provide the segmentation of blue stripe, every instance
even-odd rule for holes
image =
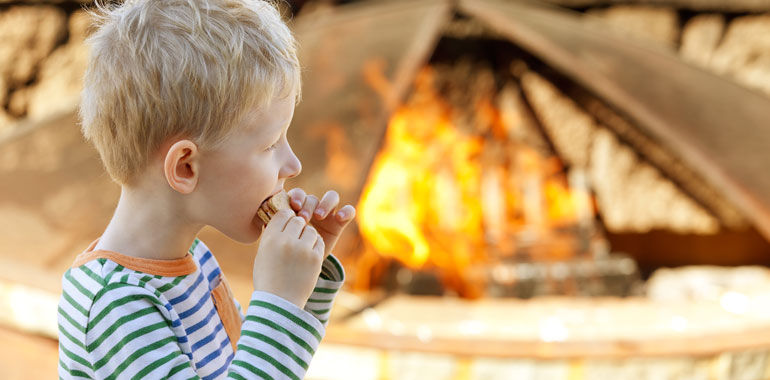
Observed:
[[[202,273],[199,273],[199,275],[194,284],[187,289],[183,294],[168,301],[173,305],[175,305],[184,301],[188,299],[191,294],[195,291],[202,281],[203,277]]]
[[[199,261],[201,268],[212,256],[212,254],[210,250],[208,250],[201,258]]]
[[[216,277],[216,276],[220,275],[221,271],[219,267],[216,268],[216,269],[209,274],[207,279],[210,284]]]
[[[208,336],[192,345],[191,350],[194,352],[201,347],[208,343],[214,339],[217,333],[223,329],[223,324],[218,324],[214,331],[209,334]]]
[[[211,296],[209,292],[204,292],[204,293],[200,300],[191,308],[179,314],[179,319],[184,319],[188,317],[198,311],[204,304],[206,300],[210,299]]]
[[[225,338],[218,349],[212,352],[197,363],[196,364],[196,368],[200,369],[204,367],[213,360],[219,356],[222,352],[222,350],[226,348],[230,343],[228,338],[225,333]]]
[[[188,335],[191,335],[202,327],[208,324],[211,319],[216,313],[216,308],[212,308],[210,312],[204,319],[185,330]]]
[[[219,369],[207,376],[202,379],[204,380],[214,379],[216,378],[227,370],[232,361],[234,357],[234,353],[231,353],[228,357],[225,363]]]

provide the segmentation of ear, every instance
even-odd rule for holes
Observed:
[[[180,140],[173,144],[166,153],[164,164],[164,171],[167,182],[173,189],[183,194],[189,194],[194,190],[197,185],[199,172],[198,153],[198,148],[196,144],[189,140]]]

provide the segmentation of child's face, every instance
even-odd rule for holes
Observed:
[[[252,243],[258,239],[262,231],[263,223],[256,215],[259,207],[263,201],[283,188],[285,180],[300,174],[301,164],[287,141],[287,130],[293,116],[295,101],[293,95],[283,99],[274,99],[268,107],[248,113],[241,124],[217,150],[203,153],[200,168],[199,186],[203,215],[207,224],[217,229],[234,240],[244,243]]]

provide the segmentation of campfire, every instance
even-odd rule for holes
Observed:
[[[479,275],[479,268],[509,257],[529,261],[564,261],[589,253],[576,243],[593,233],[594,208],[584,174],[579,170],[567,171],[559,159],[549,150],[540,132],[523,120],[526,116],[523,100],[512,77],[498,89],[492,69],[478,64],[466,62],[456,65],[437,65],[424,67],[416,77],[413,90],[405,104],[397,109],[389,121],[383,145],[374,162],[359,204],[358,226],[365,241],[365,251],[356,269],[357,273],[371,273],[376,256],[391,258],[414,270],[435,271],[446,288],[464,297],[474,298],[484,294],[485,278]],[[536,257],[527,257],[520,247],[554,240],[566,242],[560,246],[554,244]],[[356,288],[365,289],[372,286],[370,276],[358,276]]]

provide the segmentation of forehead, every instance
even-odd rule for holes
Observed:
[[[273,99],[268,105],[260,107],[254,107],[246,112],[238,128],[238,134],[244,134],[258,138],[272,139],[275,135],[283,131],[291,121],[294,111],[295,101],[293,97]]]

